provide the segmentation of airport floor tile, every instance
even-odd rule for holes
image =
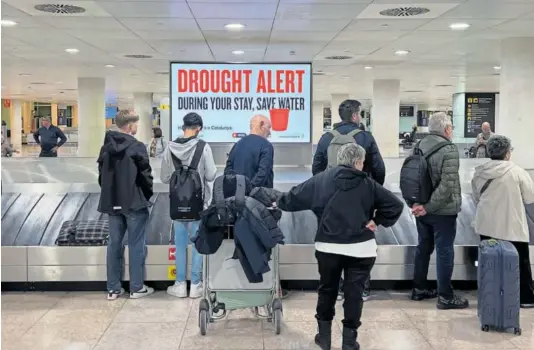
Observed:
[[[105,299],[105,293],[67,292],[48,293],[32,292],[28,293],[3,293],[1,297],[2,337],[2,350],[36,349],[70,350],[193,349],[249,350],[256,349],[318,349],[312,341],[317,327],[314,319],[316,296],[314,292],[292,292],[284,302],[284,321],[281,335],[275,335],[273,325],[265,320],[256,319],[250,310],[231,311],[226,318],[209,325],[207,336],[200,336],[198,325],[198,300],[176,299],[160,291],[147,299],[133,300],[123,298],[110,302]],[[413,302],[408,300],[408,292],[376,291],[373,299],[365,304],[362,321],[358,339],[363,350],[466,350],[491,349],[533,349],[534,339],[534,311],[523,310],[521,316],[522,336],[494,332],[484,333],[480,329],[476,313],[476,296],[474,292],[462,293],[470,300],[471,306],[468,310],[452,311],[438,311],[433,301]],[[340,349],[343,309],[338,302],[333,330],[333,349]]]

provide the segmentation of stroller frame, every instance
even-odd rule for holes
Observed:
[[[206,335],[209,324],[226,317],[228,311],[241,309],[252,308],[255,316],[273,323],[275,332],[277,335],[281,333],[281,325],[283,314],[283,309],[280,294],[279,265],[279,248],[277,246],[272,249],[272,283],[271,288],[263,289],[248,290],[244,289],[212,290],[209,285],[209,255],[203,255],[203,295],[199,305],[199,326],[201,335]],[[265,307],[268,315],[264,315],[259,312],[259,307]],[[228,233],[233,226],[228,226]],[[234,239],[227,237],[226,241]],[[237,294],[238,298],[232,298]]]

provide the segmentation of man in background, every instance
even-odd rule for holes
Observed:
[[[489,122],[484,122],[481,126],[482,132],[477,135],[476,142],[476,158],[488,158],[487,147],[487,142],[492,135],[494,134],[491,130],[491,126]]]
[[[273,188],[274,180],[274,174],[273,170],[274,160],[274,149],[271,143],[267,140],[271,133],[271,123],[269,119],[262,115],[255,115],[250,122],[250,134],[239,140],[233,147],[229,154],[224,173],[228,172],[246,176],[250,180],[253,187],[260,187]]]
[[[144,285],[146,249],[146,226],[149,216],[150,199],[153,194],[153,177],[146,146],[134,137],[138,130],[139,116],[132,110],[122,110],[117,113],[116,122],[119,131],[107,131],[98,161],[99,176],[98,181],[101,188],[101,192],[98,211],[102,213],[108,214],[110,232],[107,250],[107,282],[108,300],[114,300],[124,293],[121,284],[124,251],[123,240],[128,230],[130,288],[130,298],[135,299],[144,297],[153,293],[154,289]]]
[[[56,126],[52,125],[50,117],[46,116],[40,118],[41,126],[33,135],[36,143],[40,146],[41,150],[39,157],[57,157],[57,152],[59,148],[68,140],[62,130]]]

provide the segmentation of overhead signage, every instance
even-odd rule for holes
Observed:
[[[287,63],[273,64],[181,63],[171,62],[171,94],[170,99],[172,140],[183,134],[181,129],[183,117],[190,112],[197,112],[203,119],[204,127],[199,136],[208,142],[229,143],[235,142],[250,132],[250,119],[256,115],[263,115],[270,119],[272,127],[270,141],[276,143],[311,143],[311,64],[299,64]]]
[[[484,122],[489,122],[493,128],[495,124],[496,94],[494,93],[465,93],[465,109],[464,138],[476,138],[481,131],[481,127]]]

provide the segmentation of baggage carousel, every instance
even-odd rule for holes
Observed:
[[[95,182],[94,161],[85,163],[79,159],[64,160],[60,161],[28,161],[34,165],[29,173],[27,164],[20,164],[21,160],[2,161],[2,189],[1,204],[2,282],[94,282],[106,280],[106,247],[57,247],[55,243],[62,222],[69,220],[105,219],[105,215],[98,212],[99,188]],[[379,227],[376,238],[379,245],[376,265],[372,272],[372,280],[397,281],[411,280],[413,273],[413,265],[417,235],[414,218],[406,206],[400,220],[391,228]],[[317,222],[312,212],[293,213],[284,213],[279,224],[286,238],[286,245],[280,247],[280,275],[282,280],[318,280],[313,243]],[[167,281],[173,279],[174,264],[172,223],[169,217],[167,185],[155,182],[155,193],[147,227],[147,238],[146,281]],[[454,280],[468,281],[476,280],[476,269],[474,265],[477,251],[478,238],[471,226],[475,210],[468,183],[475,163],[470,160],[463,161],[461,174],[463,195],[462,210],[458,218],[458,228],[456,238]],[[275,189],[286,190],[310,177],[310,170],[306,168],[277,168],[275,172]],[[387,172],[386,187],[398,194],[398,170],[402,161],[398,159],[386,159]],[[534,206],[528,206],[530,231],[534,233]],[[435,260],[431,260],[429,279],[435,279]],[[154,175],[157,180],[159,170],[155,164]],[[530,259],[534,262],[534,248]],[[125,280],[129,279],[127,267]],[[6,183],[6,171],[10,182]],[[127,252],[124,263],[128,264]]]

